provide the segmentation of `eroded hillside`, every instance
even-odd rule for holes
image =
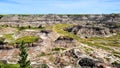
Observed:
[[[18,49],[21,41],[25,41],[26,45],[29,49],[29,57],[32,63],[30,64],[35,68],[35,67],[39,67],[43,64],[47,65],[51,68],[80,68],[81,66],[94,67],[98,68],[101,67],[105,68],[109,67],[113,68],[114,67],[119,68],[120,66],[120,14],[112,14],[92,15],[58,15],[50,14],[48,15],[1,15],[0,18],[0,60],[8,61],[9,64],[16,64],[18,60],[19,56],[19,51]]]

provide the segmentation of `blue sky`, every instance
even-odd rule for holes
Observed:
[[[120,13],[120,0],[0,0],[0,14],[100,14],[105,13],[103,14],[108,13],[106,14],[113,13]]]

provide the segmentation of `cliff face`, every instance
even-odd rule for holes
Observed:
[[[90,23],[88,24],[93,23],[111,23],[116,22],[114,23],[119,22],[120,22],[120,14],[96,14],[80,15],[61,15],[50,14],[46,15],[0,15],[0,25],[2,25],[6,24],[10,26],[19,26],[17,25],[22,26],[26,26],[30,25],[36,27],[40,25],[45,25],[57,23],[70,23],[79,24],[83,24]]]

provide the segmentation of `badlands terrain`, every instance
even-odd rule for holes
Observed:
[[[28,52],[30,61],[31,61],[31,66],[34,68],[41,68],[42,65],[47,66],[44,68],[120,68],[120,14],[58,14],[34,15],[15,15],[10,14],[12,15],[0,15],[0,59],[1,63],[14,65],[15,63],[16,65],[19,58],[19,49],[18,49],[22,40],[27,44],[24,45],[28,46],[29,50]]]

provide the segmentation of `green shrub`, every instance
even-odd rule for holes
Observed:
[[[56,51],[65,50],[65,48],[53,48],[52,51]]]

